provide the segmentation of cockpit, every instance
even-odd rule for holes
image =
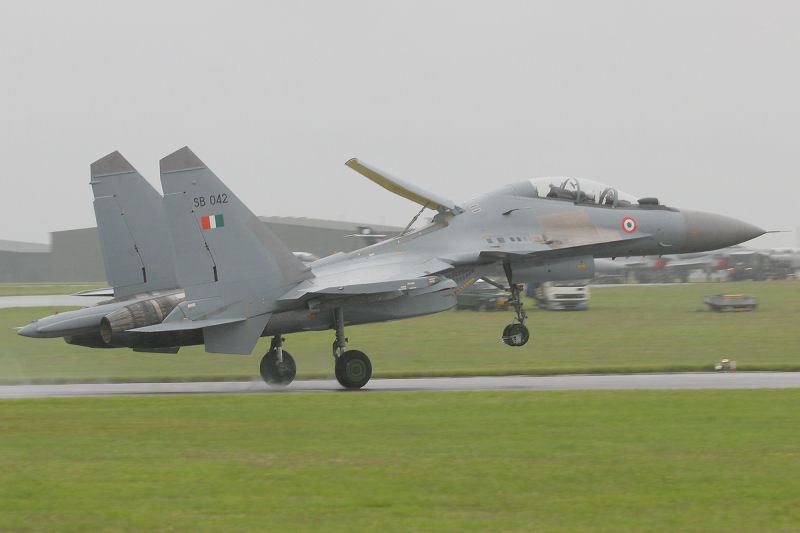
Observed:
[[[630,194],[620,191],[613,187],[588,179],[569,177],[546,177],[527,180],[515,183],[510,186],[516,196],[532,198],[540,198],[565,201],[583,205],[591,205],[607,207],[661,207],[657,198],[637,198]]]

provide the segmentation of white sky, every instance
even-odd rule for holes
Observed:
[[[459,202],[503,184],[537,176],[572,175],[603,181],[640,196],[658,196],[665,204],[737,217],[770,230],[794,230],[753,240],[755,247],[796,246],[800,192],[800,4],[794,2],[670,1],[437,2],[433,1],[127,2],[1,2],[0,13],[0,178],[3,188],[0,239],[46,242],[50,231],[95,225],[88,176],[90,162],[118,148],[158,189],[158,159],[187,144],[258,214],[325,218],[404,225],[418,207],[390,194],[343,165],[353,156]]]

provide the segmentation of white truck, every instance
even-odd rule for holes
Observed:
[[[539,284],[534,291],[534,297],[539,307],[548,310],[587,310],[590,296],[590,292],[587,279],[578,281],[568,281],[546,282]]]

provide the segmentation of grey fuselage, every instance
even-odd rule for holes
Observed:
[[[619,206],[578,203],[568,200],[525,196],[516,192],[526,190],[523,184],[507,186],[464,204],[462,212],[454,216],[438,214],[431,224],[417,231],[381,242],[349,253],[335,254],[310,264],[317,278],[345,270],[359,271],[382,267],[404,261],[403,257],[416,257],[419,262],[434,257],[454,267],[442,275],[453,284],[436,291],[431,288],[384,296],[382,300],[344,304],[347,324],[363,324],[435,313],[453,308],[458,289],[480,277],[503,275],[502,263],[506,260],[513,262],[513,282],[526,282],[590,278],[594,275],[594,258],[639,256],[682,253],[716,249],[760,235],[763,230],[732,218],[700,212],[679,210],[659,205]],[[332,327],[330,313],[309,314],[305,309],[275,314],[264,332],[269,335],[311,329],[328,329]],[[634,219],[635,229],[623,227],[623,220]],[[536,254],[533,250],[546,250],[552,253]]]
[[[357,279],[366,272],[374,277],[384,271],[388,277],[418,266],[422,276],[430,275],[428,286],[405,286],[381,292],[372,291],[359,296],[316,298],[286,302],[276,301],[268,311],[272,314],[261,336],[275,335],[308,330],[324,330],[333,327],[333,310],[342,307],[346,324],[365,324],[436,313],[453,308],[457,291],[478,278],[502,273],[504,262],[511,266],[513,283],[536,281],[590,278],[594,272],[594,258],[674,254],[717,249],[748,240],[763,233],[761,229],[732,218],[692,211],[682,211],[651,203],[627,205],[584,203],[568,199],[537,197],[523,182],[501,188],[460,206],[457,213],[440,211],[427,227],[348,253],[338,253],[311,263],[310,268],[316,280],[346,276]],[[102,318],[133,302],[163,297],[167,290],[155,295],[146,294],[44,318],[23,328],[19,334],[37,337],[64,337],[69,342],[96,347],[104,345],[99,333]],[[202,331],[180,336],[138,334],[135,346],[125,342],[118,345],[143,349],[203,343]]]

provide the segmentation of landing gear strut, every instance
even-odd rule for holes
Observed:
[[[344,324],[343,309],[340,307],[335,309],[334,314],[334,319],[336,338],[333,344],[333,356],[335,359],[335,374],[337,379],[342,386],[349,389],[358,389],[364,386],[371,379],[372,368],[370,360],[363,352],[356,350],[347,350],[346,345],[348,340],[345,336],[344,329]]]
[[[292,382],[296,374],[296,365],[294,360],[290,354],[282,348],[284,339],[279,334],[272,338],[270,349],[263,357],[260,364],[260,372],[262,377],[267,384],[277,386],[285,386]]]
[[[515,310],[517,322],[513,322],[504,328],[502,338],[503,342],[510,346],[523,346],[529,339],[530,333],[525,324],[527,316],[523,308],[523,304],[520,298],[520,294],[522,291],[522,285],[513,283],[512,278],[512,270],[509,262],[502,264],[510,287],[511,295],[509,302]]]

